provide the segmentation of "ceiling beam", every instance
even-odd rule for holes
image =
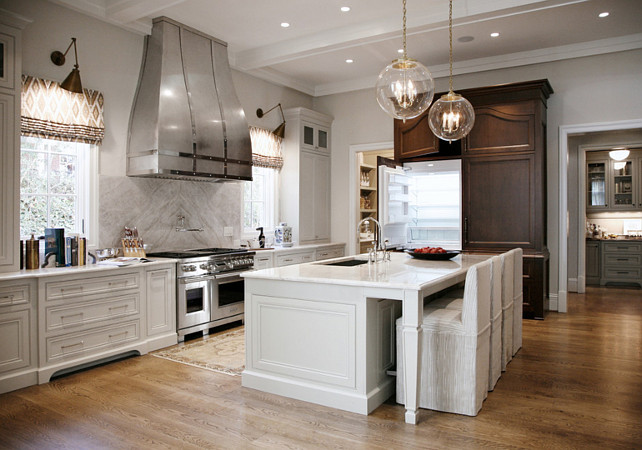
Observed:
[[[106,0],[106,5],[105,12],[107,17],[113,20],[123,23],[128,23],[149,17],[153,17],[164,9],[186,2],[183,0]]]

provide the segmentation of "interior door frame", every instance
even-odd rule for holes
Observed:
[[[610,122],[569,125],[563,125],[559,127],[559,133],[558,174],[559,182],[558,205],[558,297],[557,312],[567,312],[568,276],[568,241],[569,237],[568,202],[569,193],[568,178],[568,167],[569,151],[568,138],[573,135],[584,133],[642,128],[642,118],[629,120]],[[576,231],[583,236],[585,223],[581,222]],[[579,251],[578,254],[578,277],[580,264],[584,273],[584,263],[579,261]],[[582,211],[583,204],[578,209]]]
[[[348,240],[347,255],[358,254],[359,251],[356,231],[356,227],[358,222],[358,211],[355,206],[357,205],[358,187],[357,178],[358,174],[357,159],[357,153],[361,152],[385,150],[389,150],[394,148],[394,142],[390,141],[364,144],[355,144],[349,146],[349,178],[348,182],[350,187],[349,192],[349,205]]]

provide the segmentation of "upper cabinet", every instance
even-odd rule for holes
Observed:
[[[461,155],[461,141],[447,142],[439,139],[433,134],[428,122],[428,111],[416,118],[404,120],[394,119],[394,157],[396,161],[411,161],[417,159],[442,159],[452,157],[457,157]]]
[[[293,229],[293,242],[300,244],[308,244],[330,242],[330,186],[331,174],[330,137],[331,117],[305,108],[292,108],[284,111],[287,127],[283,143],[284,163],[280,178],[280,220],[288,223]]]
[[[7,15],[6,11],[0,11],[0,191],[0,272],[15,271],[19,269],[19,200],[20,196],[19,183],[20,166],[19,162],[20,148],[20,140],[21,56],[21,30],[25,24],[22,20]]]
[[[637,211],[642,210],[642,151],[632,149],[628,159],[621,161],[616,161],[609,159],[607,151],[588,152],[586,164],[586,212],[613,211]]]

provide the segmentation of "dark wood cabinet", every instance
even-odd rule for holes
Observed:
[[[427,112],[412,121],[395,121],[395,157],[399,162],[458,157],[462,157],[463,199],[463,250],[469,252],[501,252],[520,246],[524,251],[524,317],[542,319],[548,306],[548,252],[546,241],[546,101],[553,91],[547,80],[534,81],[457,91],[471,102],[475,110],[475,124],[469,135],[458,143],[459,153],[445,153],[448,143],[435,138],[428,127]]]
[[[400,120],[395,120],[394,131],[394,155],[396,161],[410,161],[417,158],[422,159],[443,159],[451,157],[459,157],[461,154],[461,149],[462,145],[461,141],[449,142],[438,139],[431,131],[428,121],[428,114],[424,113],[418,117],[404,121]]]

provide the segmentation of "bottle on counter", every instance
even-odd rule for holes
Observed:
[[[40,264],[39,259],[39,240],[35,239],[33,232],[30,239],[26,241],[25,267],[27,270],[38,269]]]

